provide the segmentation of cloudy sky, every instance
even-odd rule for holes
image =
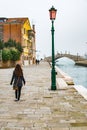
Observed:
[[[38,52],[38,54],[40,57],[47,56],[51,55],[51,22],[49,16],[49,11],[48,11],[52,6],[53,5],[57,10],[57,14],[56,19],[54,24],[55,30],[55,53],[60,52],[65,53],[65,51],[66,51],[72,54],[76,54],[83,55],[86,53],[87,53],[87,0],[4,0],[0,0],[0,17],[28,17],[30,21],[31,25],[34,24],[35,24],[36,32],[36,44]]]

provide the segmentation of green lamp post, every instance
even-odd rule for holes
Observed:
[[[52,36],[52,64],[51,77],[51,90],[56,90],[56,77],[55,64],[55,58],[54,45],[54,21],[56,17],[56,14],[57,10],[52,6],[50,10],[49,8],[50,19],[52,22],[52,30],[51,28]]]

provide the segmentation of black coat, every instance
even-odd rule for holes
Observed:
[[[16,76],[14,72],[13,73],[12,78],[10,84],[12,85],[13,83],[13,86],[17,85],[18,87],[22,87],[24,83],[25,86],[25,81],[24,76],[19,76],[21,77]]]

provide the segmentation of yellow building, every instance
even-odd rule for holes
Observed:
[[[22,30],[22,36],[23,34],[22,41],[22,45],[24,48],[23,56],[23,60],[27,60],[29,64],[34,64],[36,60],[36,52],[35,37],[35,26],[34,24],[31,28],[29,20],[27,19],[23,25]]]

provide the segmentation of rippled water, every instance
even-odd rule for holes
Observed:
[[[87,67],[79,66],[75,65],[74,61],[71,60],[71,59],[64,57],[62,58],[61,58],[56,61],[56,65],[62,70],[73,78],[75,84],[80,85],[82,85],[87,88]]]

